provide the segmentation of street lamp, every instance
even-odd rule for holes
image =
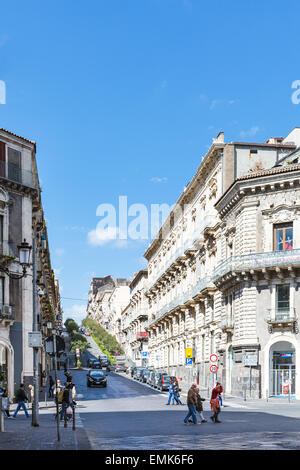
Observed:
[[[0,266],[0,271],[4,272],[12,279],[18,280],[26,276],[27,272],[27,268],[28,268],[30,263],[29,262],[31,249],[32,247],[26,242],[25,238],[24,241],[19,245],[18,246],[19,258],[19,262],[23,269],[23,270],[22,274],[18,273],[14,273],[9,270],[7,266],[1,265]]]

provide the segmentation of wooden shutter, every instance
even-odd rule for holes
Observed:
[[[0,176],[5,176],[5,143],[1,141],[0,142]]]

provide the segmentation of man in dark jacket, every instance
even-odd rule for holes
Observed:
[[[21,407],[22,407],[24,411],[27,418],[29,418],[29,414],[26,407],[25,402],[26,401],[28,401],[24,388],[24,384],[20,384],[20,387],[16,395],[16,399],[18,403],[18,405],[12,417],[13,418],[15,419],[17,414]]]
[[[72,404],[72,391],[73,385],[72,383],[68,383],[64,389],[63,392],[62,404],[62,408],[60,414],[60,419],[61,421],[65,419],[67,407]]]
[[[188,392],[187,399],[188,411],[189,409],[188,413],[184,419],[184,423],[188,425],[188,420],[190,416],[192,416],[193,422],[195,425],[201,423],[197,423],[196,408],[197,402],[197,398],[195,388],[196,390],[196,385],[192,385]]]

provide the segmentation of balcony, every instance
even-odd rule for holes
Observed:
[[[300,249],[293,249],[295,250],[276,251],[260,253],[251,253],[243,255],[231,257],[219,264],[213,271],[212,280],[215,283],[221,281],[223,277],[231,273],[248,272],[253,271],[266,271],[272,269],[287,269],[293,267],[300,267]]]
[[[220,329],[221,329],[226,332],[231,333],[232,333],[234,328],[233,321],[231,318],[225,317],[220,320],[219,325]]]
[[[298,333],[298,322],[295,308],[291,308],[273,309],[267,309],[267,316],[266,321],[268,325],[269,332],[271,333],[275,330],[279,330],[288,329],[292,330],[294,333]]]
[[[26,170],[21,168],[17,165],[10,163],[4,162],[0,162],[0,180],[6,180],[14,183],[23,185],[32,188],[37,188],[37,182],[34,177],[33,171]]]
[[[180,306],[184,307],[184,306],[188,307],[189,302],[195,302],[199,297],[203,295],[203,293],[211,289],[216,290],[214,286],[212,286],[211,282],[211,278],[208,276],[197,282],[194,286],[190,285],[186,291],[177,296],[171,301],[163,307],[157,311],[156,316],[155,314],[155,319],[149,319],[147,326],[149,326],[154,323],[159,319],[163,317],[165,314],[170,312],[174,310]]]
[[[188,235],[186,239],[182,244],[176,251],[163,265],[155,275],[148,287],[147,290],[150,290],[157,281],[175,262],[180,260],[180,258],[185,259],[185,251],[191,250],[198,249],[198,245],[203,243],[204,237],[203,233],[209,230],[213,230],[218,225],[219,221],[217,215],[207,215],[195,229],[192,233]]]

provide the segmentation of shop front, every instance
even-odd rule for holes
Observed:
[[[296,354],[295,349],[291,343],[282,341],[274,344],[273,345],[270,350],[270,396],[279,397],[289,396],[294,397],[296,393]]]

